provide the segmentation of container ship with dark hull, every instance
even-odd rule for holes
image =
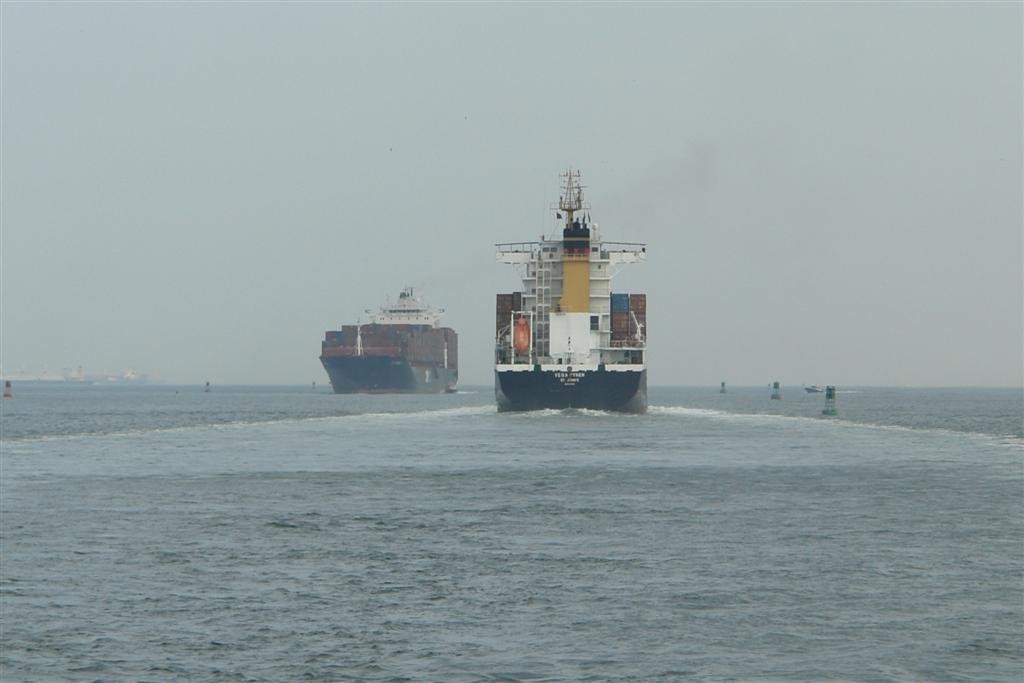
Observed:
[[[412,288],[405,288],[395,304],[387,303],[377,312],[369,311],[372,320],[369,324],[343,325],[340,330],[326,331],[320,358],[335,393],[428,393],[455,392],[458,379],[458,335],[450,328],[437,326],[443,310],[430,308],[415,296]]]
[[[497,261],[519,267],[523,290],[496,296],[495,394],[499,411],[578,408],[639,413],[647,411],[646,328],[646,294],[613,293],[611,279],[623,265],[646,261],[645,244],[603,241],[597,226],[589,221],[579,173],[569,170],[563,177],[562,195],[554,208],[561,233],[537,242],[497,243]]]

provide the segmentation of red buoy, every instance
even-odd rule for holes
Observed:
[[[12,398],[13,396],[11,381],[7,379],[4,384],[3,398]]]

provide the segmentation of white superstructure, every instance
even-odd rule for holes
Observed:
[[[613,335],[611,302],[612,280],[624,265],[645,262],[646,244],[602,241],[598,225],[580,214],[589,207],[584,204],[578,173],[570,172],[564,175],[563,195],[555,209],[558,228],[554,236],[533,242],[500,243],[496,245],[496,261],[517,267],[523,279],[521,308],[510,312],[508,327],[498,329],[496,365],[500,366],[523,365],[548,365],[596,366],[643,365],[646,337],[643,323],[630,312],[625,313],[631,318],[628,333]],[[529,323],[529,353],[515,353],[513,347],[513,328],[518,317],[525,317]],[[589,302],[562,296],[572,287],[582,287],[589,295]],[[566,268],[574,268],[573,285],[566,287]],[[586,238],[567,238],[574,225],[579,234],[588,233]],[[590,272],[578,275],[579,261],[586,261]],[[575,244],[586,244],[584,253]],[[571,300],[575,302],[571,307],[564,304]],[[558,235],[562,228],[566,229],[565,235]]]
[[[436,309],[429,306],[416,296],[412,287],[407,287],[402,290],[397,301],[393,303],[389,300],[376,311],[367,308],[365,312],[371,315],[371,324],[386,325],[408,324],[413,325],[427,325],[436,327],[445,309]]]

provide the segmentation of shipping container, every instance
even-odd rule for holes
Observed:
[[[498,294],[496,301],[496,334],[506,327],[510,326],[511,315],[513,311],[521,310],[522,304],[522,292],[513,292],[515,293]]]
[[[629,294],[629,310],[637,314],[646,313],[646,294]]]
[[[337,347],[331,347],[323,349],[322,355],[326,357],[340,357],[357,356],[357,349],[351,347],[339,346]]]
[[[627,313],[629,310],[629,294],[622,293],[622,294],[613,293],[611,295],[611,311],[613,314],[618,313]]]
[[[363,346],[362,352],[364,356],[400,356],[400,348],[396,346]]]
[[[617,332],[626,333],[629,331],[630,320],[628,312],[622,312],[618,313],[612,313],[611,318],[611,329],[613,333]]]
[[[447,332],[448,340],[447,338],[448,352],[448,367],[456,369],[458,368],[458,358],[457,335],[454,331],[448,330]]]

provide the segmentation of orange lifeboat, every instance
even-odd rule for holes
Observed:
[[[530,346],[530,329],[526,317],[518,317],[515,322],[513,336],[513,343],[515,351],[519,354],[525,354],[528,350]]]

